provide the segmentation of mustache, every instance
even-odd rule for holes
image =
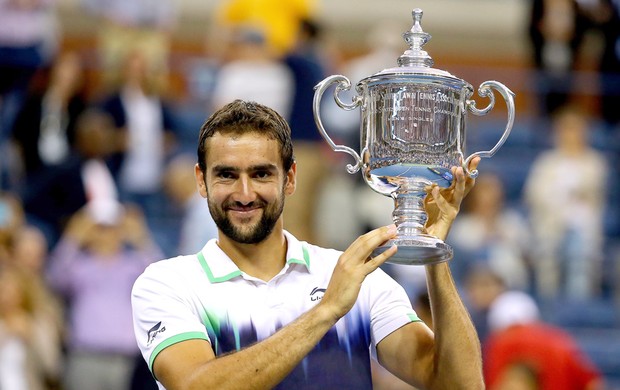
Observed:
[[[244,203],[237,201],[228,201],[221,205],[224,210],[234,209],[233,210],[245,209],[260,208],[264,208],[268,203],[261,199],[258,199],[248,203]]]

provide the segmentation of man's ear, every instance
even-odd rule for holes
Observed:
[[[206,185],[205,174],[200,167],[198,163],[196,163],[194,168],[195,172],[195,177],[197,189],[199,193],[203,198],[207,198],[207,190]]]
[[[293,162],[293,163],[288,171],[286,175],[285,194],[286,196],[294,194],[296,187],[296,171],[297,169],[296,162]]]

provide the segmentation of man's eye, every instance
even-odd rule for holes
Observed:
[[[255,175],[256,175],[257,178],[263,179],[267,178],[271,176],[271,173],[268,171],[257,171]]]
[[[232,179],[234,177],[232,173],[230,172],[220,172],[218,175],[219,178],[224,179]]]

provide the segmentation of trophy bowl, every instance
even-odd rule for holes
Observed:
[[[352,88],[348,77],[340,75],[329,76],[316,85],[313,106],[315,121],[319,132],[334,151],[348,153],[356,162],[347,166],[347,171],[352,174],[361,170],[364,180],[374,191],[394,199],[393,220],[397,228],[396,237],[375,250],[372,256],[376,256],[394,245],[398,246],[398,252],[389,259],[389,263],[427,265],[452,259],[452,248],[439,239],[425,233],[424,227],[427,217],[424,207],[425,187],[435,183],[445,189],[452,184],[451,166],[462,166],[467,175],[475,178],[479,173],[468,169],[469,162],[476,156],[488,158],[494,155],[508,137],[514,122],[514,93],[498,81],[485,81],[478,89],[478,95],[489,98],[489,104],[484,109],[477,109],[475,101],[470,99],[474,91],[471,85],[445,71],[432,68],[433,60],[422,47],[431,38],[421,27],[422,10],[416,8],[413,12],[413,27],[402,35],[410,47],[398,59],[398,67],[383,70],[358,82],[355,89],[357,93],[349,104],[342,101],[339,94]],[[476,152],[465,158],[466,119],[468,111],[478,115],[485,115],[495,106],[495,90],[506,100],[508,115],[507,124],[500,139],[491,150]],[[322,95],[335,83],[334,100],[339,107],[345,110],[353,110],[359,107],[361,112],[360,153],[347,146],[335,144],[324,128],[321,118]]]

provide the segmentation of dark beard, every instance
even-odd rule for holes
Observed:
[[[267,238],[271,233],[284,208],[284,195],[282,195],[278,202],[263,208],[263,213],[259,222],[249,232],[245,233],[235,227],[224,211],[226,208],[225,204],[222,208],[217,207],[210,202],[208,204],[210,212],[216,225],[222,233],[233,241],[243,244],[256,244],[261,242]]]

